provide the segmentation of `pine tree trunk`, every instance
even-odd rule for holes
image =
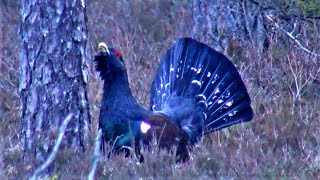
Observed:
[[[234,60],[241,60],[254,57],[257,58],[266,57],[268,51],[270,54],[270,45],[276,41],[283,41],[277,45],[290,47],[295,46],[312,55],[318,54],[311,49],[317,49],[318,45],[315,45],[314,38],[309,35],[313,33],[305,33],[307,30],[313,32],[319,25],[319,12],[313,2],[308,2],[294,3],[290,1],[264,0],[266,1],[246,0],[213,0],[209,1],[205,0],[192,0],[192,13],[193,23],[192,36],[210,45],[217,50],[229,56]]]
[[[19,35],[21,39],[20,58],[20,81],[19,88],[21,99],[21,122],[22,134],[21,139],[25,149],[25,156],[26,160],[34,157],[38,160],[43,161],[51,150],[59,133],[59,128],[66,117],[71,113],[74,115],[68,126],[63,142],[63,147],[71,147],[76,151],[83,151],[86,147],[91,123],[89,112],[86,86],[88,79],[87,66],[86,62],[87,56],[87,20],[85,0],[81,0],[77,1],[73,0],[48,0],[42,1],[38,0],[28,1],[21,1],[20,8],[21,22]]]
[[[200,0],[193,0],[192,3],[193,20],[192,33],[195,38],[207,43],[217,50],[234,57],[234,52],[239,52],[249,48],[258,52],[261,52],[264,47],[266,36],[265,30],[266,24],[264,17],[265,10],[260,5],[249,0],[218,0],[214,1]]]

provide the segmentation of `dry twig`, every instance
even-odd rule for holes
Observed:
[[[30,179],[33,180],[37,179],[40,173],[44,171],[46,168],[50,166],[50,165],[53,161],[57,153],[60,146],[67,127],[67,126],[72,118],[73,118],[73,114],[71,112],[65,119],[60,127],[59,134],[58,138],[57,139],[56,143],[51,153],[47,159],[40,167],[36,169],[33,175]]]
[[[94,160],[92,168],[88,176],[88,180],[92,180],[94,179],[94,175],[99,161],[100,159],[100,151],[101,141],[102,131],[100,128],[99,130],[95,140],[94,158]]]
[[[295,38],[293,34],[287,31],[279,25],[279,24],[275,22],[271,16],[272,15],[268,15],[266,16],[273,24],[274,22],[275,27],[278,28],[288,36],[303,50],[311,54],[316,56],[320,56],[320,54],[317,53],[310,50],[302,45],[302,44],[296,37]]]

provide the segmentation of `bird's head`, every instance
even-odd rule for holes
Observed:
[[[123,58],[119,50],[112,48],[108,48],[108,47],[105,43],[101,42],[98,46],[98,52],[94,59],[96,67],[96,70],[99,72],[102,79],[111,79],[115,77],[116,76],[125,76],[127,75]]]

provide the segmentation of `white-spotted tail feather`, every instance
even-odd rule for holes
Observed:
[[[251,101],[246,88],[236,68],[231,61],[227,59],[224,55],[216,51],[204,44],[190,38],[183,38],[178,40],[162,59],[158,70],[153,81],[151,91],[151,109],[157,111],[161,111],[169,116],[178,126],[187,131],[191,142],[196,142],[203,133],[207,133],[227,127],[231,125],[251,120],[253,116],[253,112],[250,105]]]

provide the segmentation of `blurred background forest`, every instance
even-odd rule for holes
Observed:
[[[191,0],[178,1],[170,0],[129,0],[113,1],[93,0],[88,2],[89,55],[90,81],[88,87],[88,95],[92,120],[92,140],[96,133],[102,90],[102,82],[94,71],[92,60],[98,43],[104,41],[122,52],[128,71],[131,87],[137,100],[148,108],[148,93],[153,74],[161,57],[176,39],[183,36],[195,37],[211,45],[228,56],[236,65],[246,84],[252,99],[255,116],[252,122],[231,127],[206,137],[191,154],[191,161],[178,166],[168,153],[155,151],[144,152],[146,162],[140,165],[135,158],[126,159],[119,155],[108,160],[104,159],[99,165],[97,175],[98,179],[143,178],[171,178],[175,179],[188,178],[249,179],[256,178],[277,179],[281,177],[285,179],[316,179],[320,176],[320,57],[313,53],[320,53],[320,0],[301,0],[261,1],[261,5],[273,7],[273,18],[263,27],[268,31],[262,48],[253,48],[232,39],[218,46],[195,32],[196,20]],[[19,128],[20,105],[18,85],[19,81],[19,3],[15,1],[0,0],[0,160],[0,178],[22,179],[33,170],[33,166],[26,166],[22,161],[22,152],[19,143]],[[54,163],[56,176],[62,179],[77,179],[86,177],[92,164],[92,151],[88,151],[84,156],[76,157],[70,152],[61,152]],[[260,1],[246,1],[254,4]]]

